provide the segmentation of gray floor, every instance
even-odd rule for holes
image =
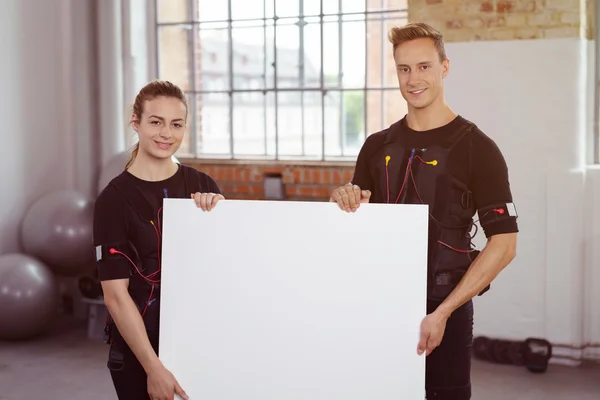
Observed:
[[[105,365],[107,346],[101,342],[87,340],[85,326],[74,326],[61,321],[53,332],[43,338],[33,342],[23,343],[0,342],[0,400],[35,400],[39,399],[52,400],[58,399],[73,400],[106,400],[115,398]],[[473,369],[474,399],[495,400],[535,400],[539,399],[550,400],[596,400],[600,399],[600,364],[592,364],[577,368],[550,365],[548,372],[544,374],[532,374],[523,368],[511,366],[500,366],[475,360]]]

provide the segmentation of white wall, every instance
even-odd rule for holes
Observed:
[[[0,254],[19,250],[18,227],[24,212],[31,203],[50,191],[67,188],[80,190],[86,194],[90,193],[95,160],[92,145],[95,118],[94,114],[92,70],[93,54],[91,1],[61,0],[3,0],[0,16],[0,34],[3,44],[3,54],[0,72],[3,81],[0,102],[0,121],[2,121],[0,155],[2,175],[2,206],[0,210]]]
[[[586,143],[593,128],[593,83],[588,81],[594,64],[592,42],[573,38],[569,39],[448,44],[447,51],[451,60],[451,70],[446,82],[446,97],[453,109],[479,125],[500,146],[508,163],[512,190],[519,215],[518,257],[497,279],[490,292],[476,300],[476,334],[518,339],[534,336],[545,338],[552,342],[580,346],[590,342],[600,343],[600,246],[593,247],[600,234],[600,170],[588,169]],[[557,348],[556,353],[580,358],[582,352]],[[480,233],[476,244],[483,246],[486,238]]]

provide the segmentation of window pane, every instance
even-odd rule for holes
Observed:
[[[199,39],[196,54],[196,59],[200,60],[197,64],[197,77],[196,82],[198,91],[226,91],[230,88],[228,69],[229,63],[228,38],[226,29],[201,29],[199,33]]]
[[[275,0],[275,8],[276,6],[275,12],[278,17],[294,17],[300,15],[300,8],[298,0]],[[270,0],[271,2],[274,0]]]
[[[265,16],[266,2],[273,2],[273,0],[231,0],[232,14],[232,20],[241,19],[249,19],[262,18]],[[227,0],[217,0],[220,2],[227,3]]]
[[[366,40],[368,41],[367,52],[367,86],[371,88],[379,88],[382,86],[383,70],[384,66],[387,70],[389,64],[391,63],[393,68],[393,60],[387,59],[384,60],[384,55],[388,47],[387,34],[384,28],[384,24],[379,20],[367,20],[367,36]],[[369,99],[373,96],[369,93]],[[371,118],[371,114],[369,114],[369,118]]]
[[[180,26],[165,26],[159,27],[158,34],[159,79],[169,80],[181,87],[185,91],[190,91],[192,88],[191,82],[192,62],[190,55],[192,47],[191,33],[191,26],[185,25]]]
[[[364,91],[360,90],[354,91],[329,91],[325,98],[326,144],[326,156],[352,156],[357,155],[360,148],[364,141]]]
[[[342,22],[342,71],[343,75],[342,84],[344,88],[360,88],[364,87],[365,81],[365,21],[358,22]]]
[[[339,23],[323,23],[323,44],[324,48],[323,57],[324,83],[324,87],[340,87],[339,55]]]
[[[365,134],[365,106],[364,108],[365,97],[364,90],[358,90],[354,91],[343,91],[342,114],[343,125],[342,123],[343,137],[344,155],[352,155],[357,153],[364,140]]]
[[[224,0],[198,0],[198,13],[200,21],[220,21],[228,19],[228,1]],[[170,0],[162,0],[165,1],[172,1]]]
[[[320,4],[321,0],[304,0],[303,3],[303,8],[304,15],[310,15],[314,16],[320,14]]]
[[[266,106],[265,110],[266,124],[265,123],[266,131],[265,135],[267,139],[267,154],[272,157],[275,157],[276,151],[275,141],[276,133],[276,109],[275,92],[267,92],[266,97]]]
[[[383,129],[384,121],[383,115],[384,111],[383,104],[384,98],[383,100],[384,93],[380,90],[369,90],[367,93],[367,136],[371,134],[379,131]]]
[[[313,88],[320,87],[321,61],[321,41],[320,24],[316,23],[309,23],[303,27],[304,43],[304,77],[303,81],[304,87],[311,87]]]
[[[300,59],[299,36],[299,27],[293,25],[289,26],[276,26],[277,35],[276,40],[277,51],[276,55],[277,65],[277,86],[280,88],[298,88],[300,85]]]
[[[302,97],[301,92],[283,91],[277,93],[277,125],[278,129],[277,142],[278,153],[282,156],[289,156],[293,155],[300,156],[303,152],[302,124],[303,120]]]
[[[325,135],[325,156],[340,156],[342,153],[343,144],[341,127],[342,123],[340,109],[341,111],[342,92],[338,91],[328,91],[324,97],[324,109]]]
[[[218,93],[206,93],[197,95],[197,126],[198,138],[197,142],[198,154],[221,155],[230,155],[230,138],[229,95]]]
[[[367,11],[403,10],[407,10],[408,6],[407,5],[407,0],[367,0]]]
[[[365,10],[365,0],[344,0],[342,3],[342,12],[347,13],[364,12]]]
[[[326,14],[336,14],[340,12],[339,3],[341,3],[337,0],[322,0],[323,4],[322,3],[323,9],[323,13]]]
[[[322,156],[323,148],[323,135],[322,120],[323,122],[322,109],[323,97],[321,91],[304,91],[303,95],[304,115],[303,113],[304,150],[304,154],[313,158]]]
[[[270,58],[265,59],[265,44],[265,28],[261,27],[250,28],[244,27],[242,28],[233,28],[233,51],[234,57],[233,62],[234,84],[234,90],[262,89],[267,87],[267,77],[273,75],[269,73],[274,68],[270,65],[272,61]],[[273,27],[267,27],[267,32],[272,32]],[[270,41],[267,39],[267,46]],[[272,79],[269,84],[272,86]]]
[[[169,23],[190,22],[192,21],[190,9],[190,0],[157,0],[156,9],[158,23]]]
[[[267,120],[266,113],[267,100],[265,95],[261,92],[255,92],[251,93],[233,93],[233,124],[234,154],[242,156],[253,155],[265,155],[267,142],[265,125]]]

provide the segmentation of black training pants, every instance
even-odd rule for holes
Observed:
[[[145,371],[129,347],[121,336],[117,332],[114,336],[109,353],[109,359],[107,365],[109,369],[116,393],[119,400],[150,400],[147,390],[147,376]],[[149,334],[150,341],[156,353],[158,354],[158,339],[155,335]]]
[[[473,302],[469,301],[453,313],[447,321],[445,332],[441,343],[426,359],[426,400],[471,400],[471,379],[470,381],[473,332]],[[427,302],[428,313],[433,312],[440,303]]]

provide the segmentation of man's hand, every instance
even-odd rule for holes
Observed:
[[[370,190],[361,190],[360,186],[349,183],[348,184],[334,189],[330,198],[329,202],[336,202],[341,209],[349,212],[353,212],[357,210],[361,203],[368,203],[371,195]]]
[[[417,354],[421,355],[426,351],[426,356],[430,355],[433,350],[441,343],[445,331],[447,319],[448,317],[438,311],[434,311],[433,313],[427,315],[423,320],[421,324],[421,332],[417,350]]]

